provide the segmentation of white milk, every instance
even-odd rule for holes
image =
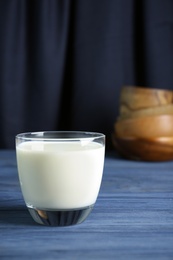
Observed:
[[[19,177],[24,198],[27,205],[33,207],[44,209],[68,209],[85,207],[94,204],[97,198],[101,182],[103,170],[104,158],[104,146],[96,142],[86,143],[88,141],[78,142],[65,142],[67,143],[51,142],[29,141],[21,143],[17,147],[17,157]]]

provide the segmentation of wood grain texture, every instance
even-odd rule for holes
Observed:
[[[134,137],[147,138],[168,137],[172,137],[173,135],[173,115],[162,115],[158,116],[151,116],[138,118],[128,119],[114,122],[114,130],[117,136],[120,137]]]
[[[173,138],[171,137],[151,138],[138,138],[128,137],[120,138],[115,136],[114,134],[112,140],[115,148],[120,154],[126,158],[133,159],[133,160],[154,161],[166,161],[173,160]]]
[[[25,207],[20,190],[17,173],[14,151],[0,151],[0,255],[0,259],[108,259],[158,259],[173,259],[173,162],[155,163],[147,163],[124,160],[115,156],[114,154],[108,154],[106,157],[103,180],[99,196],[94,209],[89,218],[82,224],[70,227],[60,228],[40,226],[34,223]]]
[[[133,110],[137,110],[143,108],[155,107],[165,105],[172,104],[173,102],[173,92],[170,90],[164,90],[148,88],[133,86],[124,86],[122,89],[120,99],[120,103],[126,105],[129,109]]]
[[[133,111],[132,110],[127,108],[127,106],[121,105],[120,106],[120,114],[118,118],[120,120],[128,119],[132,118],[136,118],[148,116],[165,115],[172,115],[173,113],[173,104],[171,104],[167,105],[154,107],[151,107],[143,109],[140,109]]]

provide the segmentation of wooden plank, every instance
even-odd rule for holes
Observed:
[[[80,259],[173,259],[173,162],[153,163],[149,163],[129,161],[114,157],[114,154],[108,154],[106,158],[102,184],[99,196],[97,202],[93,211],[86,221],[79,225],[62,228],[41,226],[34,223],[25,207],[20,190],[18,179],[14,152],[6,152],[0,151],[0,255],[0,259]]]

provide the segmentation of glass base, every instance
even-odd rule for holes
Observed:
[[[40,224],[50,226],[58,226],[60,227],[73,225],[82,223],[88,216],[91,212],[94,206],[95,205],[92,205],[87,207],[79,209],[61,210],[39,209],[33,208],[29,208],[28,206],[28,209],[34,221]]]

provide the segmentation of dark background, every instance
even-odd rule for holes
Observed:
[[[82,130],[103,132],[107,137],[107,149],[111,149],[111,135],[113,128],[113,124],[118,114],[119,96],[122,85],[134,85],[157,88],[173,89],[173,0],[168,0],[0,0],[0,148],[14,148],[14,137],[17,133],[29,131],[58,130]]]

